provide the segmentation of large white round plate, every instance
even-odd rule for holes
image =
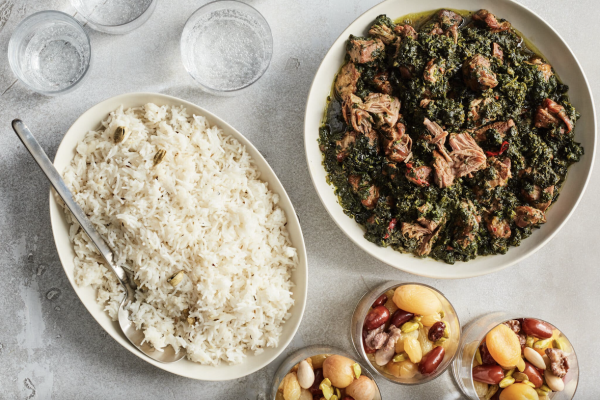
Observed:
[[[202,365],[184,359],[176,363],[163,364],[153,360],[143,354],[132,345],[121,332],[118,323],[112,321],[96,300],[96,292],[90,287],[80,287],[74,283],[74,259],[75,255],[68,233],[69,228],[62,209],[57,203],[52,192],[50,194],[50,212],[53,235],[62,265],[71,284],[82,302],[103,329],[125,348],[149,363],[169,372],[193,379],[219,381],[239,378],[259,370],[275,359],[288,345],[299,327],[306,304],[308,271],[305,246],[299,222],[292,204],[285,190],[272,169],[257,149],[240,133],[224,121],[211,113],[189,102],[165,95],[153,93],[130,93],[111,98],[100,103],[87,111],[73,124],[64,137],[56,154],[54,164],[59,172],[63,172],[75,155],[75,148],[88,131],[97,129],[110,112],[122,105],[126,108],[141,106],[150,102],[160,105],[183,105],[191,113],[205,116],[211,125],[217,125],[228,135],[233,137],[244,145],[260,171],[262,180],[268,183],[269,189],[278,194],[280,198],[279,205],[285,212],[287,217],[287,226],[293,246],[298,250],[299,267],[292,273],[294,305],[290,311],[291,317],[283,326],[283,331],[277,348],[269,348],[259,355],[248,354],[244,362],[237,365],[222,364],[217,367]]]
[[[591,91],[581,67],[573,53],[558,33],[537,15],[522,5],[509,0],[419,0],[387,0],[370,9],[354,21],[333,44],[318,69],[308,96],[304,128],[306,157],[311,177],[322,202],[331,216],[344,233],[361,248],[381,261],[399,269],[418,275],[435,278],[466,278],[495,272],[521,261],[538,250],[552,238],[566,222],[580,201],[590,177],[595,153],[595,138],[596,126],[595,111]],[[573,104],[581,114],[576,129],[576,139],[583,145],[585,153],[580,162],[570,168],[568,177],[558,200],[547,213],[548,222],[535,232],[518,247],[511,247],[507,254],[481,257],[465,263],[461,262],[451,265],[431,259],[421,259],[373,244],[365,239],[363,228],[344,213],[334,193],[333,187],[326,183],[326,172],[322,164],[322,157],[317,141],[319,127],[334,78],[344,61],[346,41],[350,34],[361,36],[365,34],[377,15],[386,14],[393,19],[409,14],[439,9],[443,7],[454,9],[476,11],[483,8],[508,21],[538,48],[556,70],[562,81],[570,87],[569,95]]]

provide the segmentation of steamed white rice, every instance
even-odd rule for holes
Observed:
[[[222,360],[233,364],[242,362],[248,350],[257,354],[267,347],[276,347],[285,321],[293,304],[291,272],[297,265],[297,254],[288,237],[285,214],[277,205],[279,196],[270,191],[244,147],[215,126],[211,127],[203,116],[190,116],[184,108],[147,104],[142,108],[118,109],[111,113],[98,131],[90,131],[78,145],[73,161],[64,173],[64,179],[84,211],[115,253],[117,263],[133,271],[138,285],[132,316],[136,326],[144,331],[146,341],[158,349],[171,345],[186,352],[190,360],[204,364],[216,365]],[[90,285],[97,290],[97,298],[113,320],[117,320],[117,312],[123,292],[115,277],[103,264],[94,247],[68,212],[71,225],[70,236],[75,248],[75,278],[78,285]],[[115,129],[120,126],[128,128],[125,140],[117,145],[113,139]],[[186,272],[183,281],[174,288],[166,281],[180,270]],[[154,157],[158,150],[166,150],[164,161],[153,167]],[[196,322],[191,326],[186,319],[187,311]]]

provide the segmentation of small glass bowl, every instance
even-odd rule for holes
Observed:
[[[190,16],[183,30],[180,44],[182,59],[185,68],[195,81],[204,91],[216,95],[231,96],[242,92],[261,78],[269,66],[273,50],[273,42],[270,28],[264,17],[255,9],[247,4],[232,0],[223,0],[209,3],[200,8]]]
[[[384,378],[391,382],[404,385],[416,385],[432,381],[442,374],[451,364],[457,352],[461,334],[461,325],[455,310],[452,305],[443,294],[433,287],[420,283],[408,282],[390,281],[380,285],[365,294],[358,303],[353,314],[351,325],[351,335],[354,347],[367,365],[375,374]],[[450,331],[450,337],[444,347],[446,347],[446,352],[443,360],[434,373],[424,376],[419,373],[414,377],[409,379],[404,379],[390,374],[386,372],[380,367],[374,364],[365,350],[363,344],[363,327],[365,318],[374,302],[382,295],[388,291],[404,285],[420,285],[432,290],[442,304],[442,307],[445,314],[444,321],[447,325]]]
[[[299,350],[293,353],[282,362],[276,371],[272,383],[270,398],[272,400],[276,400],[279,386],[284,377],[288,374],[293,367],[301,361],[309,357],[315,356],[323,354],[328,354],[332,355],[336,354],[355,360],[355,357],[340,349],[325,345],[313,345]],[[373,400],[380,400],[382,399],[380,390],[373,376],[369,371],[365,369],[363,364],[359,362],[361,364],[362,374],[372,379],[376,387],[376,394]]]
[[[502,323],[510,320],[524,318],[535,318],[503,312],[498,312],[485,315],[467,325],[463,332],[461,342],[455,359],[452,366],[452,373],[455,380],[463,393],[471,400],[480,400],[475,390],[472,374],[476,352],[481,342],[490,330]],[[553,392],[549,399],[554,400],[569,400],[573,398],[577,389],[579,374],[577,357],[575,353],[574,348],[566,336],[561,331],[562,335],[566,341],[571,350],[568,357],[569,365],[569,369],[567,374],[563,380],[565,384],[564,390],[559,392]],[[541,321],[546,322],[554,328],[559,329],[553,325],[543,320],[536,318]]]
[[[58,11],[43,11],[31,15],[23,20],[17,27],[10,39],[8,49],[8,55],[9,63],[13,72],[28,88],[39,93],[52,96],[65,93],[72,90],[81,83],[89,68],[91,57],[91,47],[89,37],[82,27],[73,17]]]
[[[124,34],[133,31],[145,23],[151,16],[156,6],[156,0],[71,0],[71,3],[78,13],[92,29],[102,32],[112,34]]]

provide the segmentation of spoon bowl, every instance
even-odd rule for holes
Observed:
[[[130,319],[129,306],[135,296],[133,279],[129,277],[124,268],[114,263],[114,257],[113,253],[104,240],[98,233],[83,211],[73,198],[72,194],[60,175],[39,144],[27,126],[20,119],[12,120],[13,129],[46,176],[57,193],[95,246],[102,257],[107,267],[113,272],[124,289],[125,294],[118,310],[118,320],[123,333],[134,346],[147,356],[161,363],[173,363],[185,357],[186,351],[177,351],[170,345],[159,351],[148,344],[142,331],[136,328]]]

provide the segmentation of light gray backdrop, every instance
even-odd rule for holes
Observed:
[[[126,36],[110,36],[90,30],[94,61],[86,81],[75,92],[51,99],[28,91],[11,73],[6,54],[10,35],[23,17],[47,8],[75,13],[67,0],[0,0],[0,65],[0,399],[255,399],[267,386],[279,361],[245,378],[223,383],[201,382],[175,376],[151,366],[122,348],[98,326],[77,298],[63,272],[52,238],[48,208],[48,183],[10,128],[12,118],[23,118],[52,159],[64,133],[79,115],[100,101],[125,92],[140,91],[162,92],[194,102],[229,121],[258,147],[278,175],[296,207],[306,239],[310,268],[307,310],[297,335],[284,355],[302,346],[324,343],[351,350],[348,327],[354,305],[368,287],[388,279],[415,280],[436,286],[452,300],[463,323],[492,310],[510,310],[554,321],[576,345],[582,372],[577,399],[600,399],[600,370],[599,257],[598,167],[580,207],[563,229],[544,249],[518,265],[489,276],[458,281],[443,281],[419,278],[395,270],[362,252],[337,228],[320,203],[306,169],[303,142],[303,117],[306,98],[314,73],[330,45],[353,20],[379,0],[246,0],[264,14],[272,29],[274,38],[274,58],[265,76],[249,92],[234,98],[214,97],[199,91],[180,61],[179,38],[187,17],[207,0],[159,0],[156,11],[146,24]],[[546,20],[565,38],[579,59],[598,99],[600,74],[598,3],[593,0],[520,0]],[[431,399],[454,399],[461,398],[448,372],[434,382],[413,388],[400,387],[381,381],[384,398]]]

